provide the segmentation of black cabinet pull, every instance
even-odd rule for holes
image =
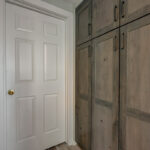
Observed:
[[[88,57],[92,57],[92,46],[89,45],[88,48]]]
[[[125,35],[124,31],[121,35],[121,50],[124,50],[125,46]]]
[[[117,12],[118,8],[117,5],[115,5],[114,10],[114,21],[117,22],[118,20],[118,10]]]
[[[88,35],[91,35],[91,23],[89,23],[88,26]]]
[[[118,39],[116,35],[114,38],[114,51],[117,51]]]
[[[125,1],[123,0],[121,3],[121,15],[123,19],[125,16]]]

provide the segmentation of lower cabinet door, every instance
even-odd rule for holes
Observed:
[[[91,150],[91,58],[92,54],[91,43],[86,43],[77,48],[76,55],[76,140],[80,147],[84,150]]]
[[[98,38],[93,41],[93,57],[92,84],[92,150],[117,150],[118,148],[118,107],[119,75],[119,30],[115,30]]]
[[[121,107],[120,111],[121,113],[120,117],[121,123],[121,150],[150,150],[150,15],[125,26],[121,28],[121,41],[120,60],[121,64],[120,65],[120,80],[121,84],[120,89],[120,95]]]

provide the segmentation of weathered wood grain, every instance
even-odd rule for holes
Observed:
[[[80,147],[84,149],[85,150],[90,150],[91,146],[91,43],[89,42],[78,47],[76,53],[76,141]]]
[[[121,17],[121,25],[128,23],[134,20],[139,19],[139,18],[144,16],[150,14],[150,1],[148,0],[122,0],[120,1],[121,5],[120,4],[121,8],[121,13],[120,11],[121,15],[120,15]]]
[[[93,42],[93,46],[94,52],[92,74],[93,72],[92,79],[93,83],[92,90],[92,150],[117,150],[118,148],[118,107],[119,75],[119,34],[118,29],[114,31],[109,33],[94,40]]]
[[[124,33],[124,40],[124,48],[120,52],[120,64],[121,62],[120,69],[120,106],[120,122],[121,120],[120,127],[120,140],[121,138],[120,145],[122,150],[148,150],[150,146],[150,109],[150,102],[149,100],[150,94],[150,48],[149,44],[150,34],[150,15],[143,18],[125,26],[121,28],[121,34]]]
[[[92,3],[92,37],[95,37],[103,34],[119,26],[119,0],[93,0]]]

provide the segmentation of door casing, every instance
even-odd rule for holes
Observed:
[[[65,21],[66,27],[66,43],[65,41],[66,47],[66,63],[65,61],[66,69],[65,71],[66,75],[66,82],[65,80],[66,86],[66,119],[66,142],[70,145],[75,145],[74,136],[75,138],[75,130],[74,119],[75,114],[74,112],[75,108],[75,103],[74,98],[75,94],[75,79],[74,75],[75,69],[75,55],[74,34],[74,17],[73,13],[66,11],[62,9],[49,4],[50,5],[48,5],[40,0],[30,0],[30,3],[25,1],[24,2],[20,1],[12,0],[8,0],[7,2],[26,8],[34,10],[44,14],[47,15],[58,18],[64,21]],[[7,95],[6,85],[5,74],[6,76],[5,59],[5,18],[6,20],[5,11],[5,0],[0,0],[0,84],[0,123],[0,150],[5,150],[7,149],[6,136],[6,93]]]

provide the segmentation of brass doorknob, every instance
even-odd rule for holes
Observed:
[[[15,91],[13,90],[8,90],[8,94],[10,95],[14,95]]]

